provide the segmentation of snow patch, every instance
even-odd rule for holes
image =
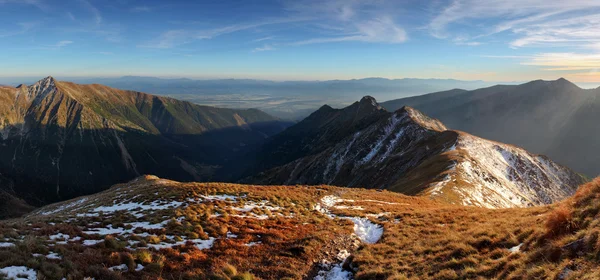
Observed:
[[[22,280],[20,279],[31,280],[36,280],[37,278],[37,272],[34,270],[24,266],[9,266],[11,267],[7,267],[0,269],[0,274],[5,274],[7,278],[7,279]]]

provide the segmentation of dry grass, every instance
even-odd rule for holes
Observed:
[[[389,192],[321,186],[312,187],[252,186],[225,184],[176,183],[167,181],[148,180],[130,184],[117,185],[107,192],[94,196],[82,207],[47,216],[35,215],[0,224],[0,239],[16,243],[16,247],[0,249],[0,266],[23,265],[33,268],[49,279],[94,277],[98,279],[304,279],[312,277],[322,261],[349,247],[342,240],[353,233],[353,223],[343,219],[331,219],[312,209],[323,196],[334,195],[344,199],[329,210],[340,216],[363,216],[384,227],[384,235],[377,244],[363,244],[352,252],[348,266],[356,269],[355,279],[599,279],[598,264],[600,251],[600,179],[583,186],[574,197],[560,204],[537,208],[495,210],[442,204],[423,198],[406,196]],[[132,197],[141,202],[155,201],[158,195],[161,200],[187,201],[191,198],[224,194],[236,196],[237,201],[205,200],[174,208],[142,212],[145,217],[139,218],[134,211],[115,212],[110,215],[77,217],[77,213],[81,214],[99,205],[111,205],[117,198]],[[115,227],[130,228],[133,234],[101,236],[84,233],[92,227]],[[93,246],[84,246],[80,241],[60,243],[60,239],[48,241],[48,236],[59,232],[89,240],[104,240]],[[154,229],[133,229],[130,223],[145,221],[154,224],[165,222],[163,227]],[[216,238],[211,248],[200,250],[188,240]],[[257,207],[245,212],[234,210],[250,203],[266,202],[270,207]],[[155,249],[150,244],[172,244],[182,242],[173,248]],[[129,268],[127,272],[112,271],[107,268],[124,264]],[[53,260],[43,257],[51,252],[59,253],[63,260]],[[142,270],[136,272],[138,265],[144,266]]]

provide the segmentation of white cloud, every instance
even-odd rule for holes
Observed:
[[[591,54],[569,53],[541,53],[530,57],[521,63],[524,65],[541,66],[544,70],[553,71],[562,71],[585,70],[595,70],[600,69],[600,54]]]
[[[48,11],[48,6],[43,3],[42,1],[38,0],[0,0],[0,5],[5,4],[23,4],[30,5],[34,6],[43,11]]]
[[[354,34],[345,36],[321,38],[313,38],[292,43],[291,45],[303,45],[321,43],[341,42],[350,41],[356,41],[376,43],[404,43],[407,39],[407,35],[404,29],[396,25],[392,19],[388,17],[378,18],[355,23],[355,29]]]
[[[73,41],[65,40],[61,41],[60,41],[54,45],[53,46],[57,48],[61,48],[69,45],[74,43]]]
[[[541,46],[569,45],[568,46],[578,45],[584,42],[595,42],[600,41],[600,34],[596,31],[600,29],[600,1],[594,0],[579,0],[559,1],[537,0],[524,0],[516,2],[511,0],[454,0],[431,20],[427,26],[432,36],[439,38],[457,38],[453,28],[466,25],[471,33],[461,42],[474,40],[502,32],[508,31],[514,33],[518,38],[508,43],[509,47],[518,48],[532,45]],[[459,28],[463,33],[465,28]],[[491,26],[488,22],[494,22]]]
[[[268,37],[263,37],[252,40],[252,42],[260,42],[269,40],[273,40],[275,37],[276,36],[266,36]]]
[[[145,47],[167,49],[200,40],[211,39],[225,34],[277,25],[287,28],[299,28],[294,23],[302,22],[302,28],[312,28],[312,32],[323,36],[314,35],[311,37],[296,39],[292,42],[279,45],[301,45],[350,41],[357,41],[375,43],[401,43],[407,41],[407,33],[405,29],[395,22],[393,15],[397,2],[389,0],[332,0],[328,1],[312,0],[284,0],[284,17],[277,19],[265,19],[252,23],[243,23],[211,29],[198,30],[180,29],[166,31],[153,41],[140,45],[140,47]],[[265,36],[252,41],[257,42],[273,39],[273,35],[267,34]]]
[[[165,49],[171,48],[199,40],[210,39],[226,34],[252,29],[264,26],[288,23],[304,21],[307,19],[301,18],[285,18],[281,19],[266,20],[259,22],[242,24],[238,24],[211,29],[197,30],[188,30],[184,29],[174,30],[170,30],[163,33],[156,39],[152,42],[145,44],[139,46],[141,47]]]
[[[132,12],[148,12],[152,11],[152,8],[148,6],[136,6],[131,9]]]
[[[383,17],[368,20],[360,21],[353,23],[352,31],[344,32],[343,36],[312,38],[291,43],[290,45],[302,45],[322,43],[357,41],[375,43],[404,43],[407,39],[407,35],[405,30],[399,26],[389,17]]]
[[[103,19],[101,14],[100,11],[87,0],[78,0],[93,16],[94,17],[94,21],[96,25],[100,25],[102,23]]]
[[[0,30],[0,38],[14,36],[24,34],[36,27],[39,23],[35,22],[21,22],[16,24],[19,28],[18,29],[12,28],[8,31],[6,31]]]
[[[259,47],[254,49],[253,52],[257,52],[270,51],[276,50],[276,48],[271,45],[264,45],[263,47]]]

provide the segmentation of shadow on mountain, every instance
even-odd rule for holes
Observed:
[[[291,123],[276,121],[270,122],[259,122],[247,125],[217,129],[201,134],[150,134],[137,131],[126,131],[111,129],[65,129],[57,126],[37,127],[32,132],[17,136],[13,135],[5,140],[0,139],[0,188],[11,194],[37,206],[101,191],[114,184],[124,182],[143,174],[154,174],[160,177],[181,181],[218,181],[228,174],[227,170],[220,170],[225,166],[235,166],[235,161],[249,150],[261,145],[266,139],[288,127]]]

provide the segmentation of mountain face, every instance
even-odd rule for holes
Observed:
[[[594,153],[600,146],[600,132],[597,128],[597,121],[600,117],[600,89],[582,89],[564,79],[553,81],[535,81],[520,85],[502,85],[470,91],[454,90],[383,102],[382,106],[389,110],[396,110],[404,106],[411,106],[444,122],[448,127],[468,132],[478,136],[520,146],[536,153],[546,154],[556,161],[590,177],[600,174],[600,167],[597,163],[600,159],[600,154]]]
[[[6,87],[0,88],[0,187],[34,204],[41,204],[99,191],[115,183],[130,179],[144,173],[153,173],[180,180],[210,180],[217,170],[247,147],[260,144],[269,136],[283,130],[288,124],[258,110],[234,110],[195,105],[188,102],[131,91],[123,91],[100,85],[81,85],[65,82],[60,82],[48,77],[30,86],[21,85],[16,88]]]
[[[409,107],[404,107],[392,113],[383,110],[373,101],[371,108],[377,108],[377,116],[367,125],[350,129],[346,126],[346,136],[331,142],[321,142],[322,146],[310,145],[305,155],[285,164],[264,171],[242,181],[263,184],[328,184],[342,186],[385,189],[412,195],[425,195],[437,200],[458,204],[497,208],[520,207],[547,204],[563,199],[574,193],[578,185],[584,182],[584,178],[567,168],[553,162],[544,156],[534,155],[517,147],[485,140],[463,132],[448,130],[440,121],[428,117]],[[294,126],[277,136],[313,143],[317,136],[328,135],[328,129],[341,126],[312,126],[313,132],[304,139],[285,134],[294,130]],[[336,123],[336,118],[325,114],[320,110],[313,114],[310,122],[301,122],[295,126],[306,126],[311,123],[320,124],[321,116],[326,116],[327,123]],[[288,151],[281,146],[270,146],[264,151]],[[284,141],[269,141],[265,145],[288,143]],[[261,158],[269,158],[273,154],[268,154]]]
[[[357,131],[365,128],[387,115],[386,111],[376,103],[374,98],[367,96],[343,109],[335,109],[329,106],[325,105],[300,122],[269,139],[268,144],[264,145],[256,151],[247,155],[244,161],[246,169],[242,175],[249,176],[268,169],[285,164],[304,156],[316,154],[328,147],[337,143]]]

